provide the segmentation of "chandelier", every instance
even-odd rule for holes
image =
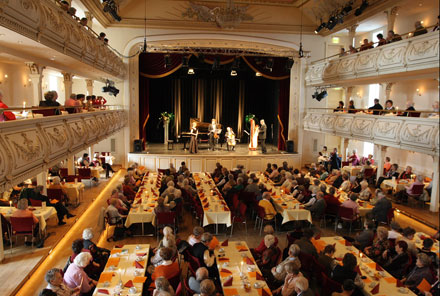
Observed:
[[[198,21],[208,22],[212,22],[216,23],[217,27],[225,29],[234,29],[244,21],[251,21],[254,19],[250,14],[246,13],[248,6],[241,6],[239,7],[235,5],[233,0],[228,0],[227,7],[218,7],[212,8],[191,2],[190,1],[190,6],[182,15],[183,17],[194,18],[196,17]]]

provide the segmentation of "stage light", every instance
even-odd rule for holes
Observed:
[[[104,3],[103,11],[109,13],[117,22],[121,21],[121,17],[119,16],[117,11],[118,9],[117,5],[114,0],[102,0],[103,5]]]
[[[168,54],[164,56],[164,67],[167,68],[171,66],[171,59],[169,54]]]
[[[189,58],[191,57],[187,56],[183,56],[182,59],[182,67],[184,68],[188,68],[189,66]]]
[[[360,16],[365,10],[368,6],[368,1],[364,0],[363,0],[361,5],[357,10],[356,8],[355,15],[356,16]]]
[[[217,57],[216,57],[213,62],[212,69],[213,70],[217,70],[219,68],[220,64],[220,59]]]
[[[337,22],[337,20],[335,16],[334,16],[330,17],[330,18],[327,24],[327,28],[330,30],[331,30],[336,26]]]
[[[230,75],[233,76],[237,76],[238,75],[236,70],[231,70],[231,71]]]
[[[290,71],[294,63],[294,60],[292,58],[288,58],[285,65],[285,68],[287,72],[291,72]]]
[[[266,60],[265,69],[266,69],[270,71],[271,73],[273,69],[274,62],[273,58],[269,58]]]
[[[260,77],[262,76],[262,73],[258,72],[257,73],[256,71],[255,76]]]
[[[327,24],[325,23],[321,23],[319,27],[316,27],[318,28],[314,31],[316,35],[317,34],[322,30],[322,29],[326,27]]]
[[[107,93],[116,97],[119,92],[119,88],[118,90],[114,85],[114,82],[107,79],[106,84],[102,89],[102,92]]]
[[[328,95],[326,90],[324,89],[320,91],[322,92],[318,92],[318,90],[317,88],[312,96],[312,98],[318,100],[316,101],[321,101],[323,99]]]
[[[351,3],[349,3],[343,8],[342,13],[343,15],[347,15],[352,9],[352,1],[349,2]]]
[[[188,74],[190,75],[194,75],[195,73],[194,69],[193,68],[189,68],[188,70]]]

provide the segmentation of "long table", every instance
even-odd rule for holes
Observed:
[[[260,182],[264,184],[267,189],[271,192],[272,201],[275,206],[276,211],[282,215],[283,219],[282,224],[292,221],[306,220],[312,223],[312,219],[310,211],[305,209],[292,195],[286,194],[283,192],[281,192],[281,188],[277,186],[274,186],[273,182],[265,177],[260,171],[256,175]]]
[[[323,237],[318,240],[311,240],[318,252],[322,251],[326,245],[335,244],[336,250],[333,258],[342,259],[346,253],[351,253],[357,257],[360,270],[363,276],[366,276],[366,279],[363,279],[365,285],[364,288],[364,295],[374,295],[371,291],[379,283],[379,291],[376,295],[400,295],[400,294],[415,295],[412,291],[406,288],[399,288],[396,286],[397,280],[385,270],[378,272],[376,269],[376,263],[353,246],[346,246],[344,238],[335,236],[336,237]]]
[[[223,295],[229,296],[236,295],[240,295],[261,296],[263,287],[269,295],[273,295],[264,280],[257,280],[257,274],[262,275],[245,241],[229,241],[227,246],[218,246],[215,250],[217,264],[220,275],[220,279],[223,289]],[[232,285],[228,286],[224,285],[232,276]],[[249,291],[246,291],[244,285],[245,281],[248,285]],[[247,264],[248,259],[255,264]]]
[[[196,184],[196,188],[204,211],[203,224],[204,227],[211,224],[216,224],[216,233],[218,233],[218,224],[226,224],[227,228],[231,226],[231,212],[224,199],[222,195],[218,190],[211,176],[207,173],[194,173],[193,176]]]
[[[44,209],[41,207],[29,207],[36,210],[33,210],[33,214],[38,218],[39,222],[40,233],[41,232],[43,232],[46,228],[46,220],[55,215],[56,215],[57,212],[54,207],[48,206]],[[12,215],[17,209],[18,208],[12,207],[0,207],[0,212],[8,221]]]
[[[398,192],[406,189],[407,185],[409,188],[414,181],[415,180],[405,179],[401,180],[391,179],[385,179],[382,184],[385,186],[390,187],[396,192]],[[430,184],[428,183],[424,183],[425,188]]]
[[[143,284],[146,280],[145,273],[148,261],[150,246],[149,244],[143,244],[139,245],[131,245],[115,246],[112,251],[105,268],[101,275],[93,295],[127,295],[142,296]],[[130,291],[130,285],[135,288]]]
[[[75,201],[78,203],[82,200],[85,186],[84,183],[80,182],[74,183],[76,182],[68,182],[63,185],[67,193],[67,195],[70,201]]]
[[[137,193],[135,199],[131,208],[129,212],[125,223],[125,227],[129,227],[133,224],[138,223],[142,223],[142,235],[144,235],[144,223],[152,223],[153,227],[155,224],[155,216],[154,209],[157,205],[157,200],[159,196],[160,181],[162,177],[162,174],[154,173],[150,173],[145,175]]]
[[[352,176],[355,176],[362,171],[363,166],[354,166],[348,165],[350,166],[346,166],[342,167],[341,171],[344,172],[349,173],[351,177]],[[376,170],[376,166],[370,166],[375,170]]]

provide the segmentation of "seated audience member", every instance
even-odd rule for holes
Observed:
[[[258,181],[254,181],[251,177],[250,179],[249,177],[248,184],[244,190],[244,192],[248,192],[255,193],[255,195],[261,194],[258,186]]]
[[[193,188],[190,184],[190,181],[188,179],[184,179],[183,182],[183,190],[185,190],[194,197],[195,196],[197,195],[197,190]]]
[[[162,192],[160,196],[165,198],[167,196],[171,194],[174,194],[175,189],[175,185],[173,181],[169,181],[168,183],[167,181],[167,188]]]
[[[206,279],[202,281],[200,285],[200,296],[214,296],[215,294],[216,289],[214,283],[211,279]]]
[[[45,279],[48,284],[46,288],[50,290],[56,294],[54,295],[61,296],[74,296],[79,295],[80,291],[80,287],[76,287],[72,289],[66,286],[64,282],[62,272],[60,269],[56,268],[52,268],[47,273],[46,272]]]
[[[301,252],[310,255],[314,256],[315,258],[319,257],[316,249],[311,240],[314,235],[314,231],[310,228],[306,228],[303,232],[303,237],[300,239],[295,241],[295,245],[296,243],[300,248]]]
[[[415,27],[415,32],[413,34],[414,37],[417,36],[424,34],[428,32],[426,28],[422,25],[421,21],[416,21],[414,25]]]
[[[44,195],[43,194],[44,187],[41,185],[39,185],[34,188],[34,194],[33,198],[40,201],[45,202],[47,206],[51,206],[55,208],[57,212],[58,221],[58,225],[63,225],[67,223],[62,220],[64,220],[64,216],[66,216],[66,218],[71,218],[75,216],[70,213],[67,209],[61,202],[56,200],[50,201],[48,197]]]
[[[313,185],[310,185],[309,188],[309,192],[310,190],[312,194],[317,194],[320,190],[320,180],[316,179],[313,181]]]
[[[376,111],[379,110],[383,110],[383,106],[380,103],[379,99],[375,98],[377,99],[374,99],[374,105],[368,108],[369,110],[373,110],[372,113],[374,115],[379,115],[381,111]]]
[[[44,101],[40,101],[39,106],[42,107],[59,107],[60,105],[57,101],[58,95],[56,91],[49,91],[44,94]],[[55,115],[57,115],[61,114],[60,108],[55,110]]]
[[[152,296],[156,296],[163,295],[163,293],[167,293],[170,295],[174,295],[175,293],[173,288],[165,277],[161,276],[156,279],[154,283],[155,288],[153,292]]]
[[[272,268],[276,266],[277,261],[281,253],[275,242],[275,237],[272,235],[265,235],[264,240],[266,248],[263,252],[261,258],[257,259],[256,258],[256,262],[262,272],[264,276],[270,276]]]
[[[384,111],[381,112],[382,115],[391,114],[389,113],[394,114],[395,108],[393,105],[393,101],[389,99],[390,100],[386,100]]]
[[[313,217],[320,218],[324,214],[326,207],[326,203],[324,197],[324,193],[322,192],[318,192],[316,195],[316,200],[311,206],[307,206],[306,209],[307,209],[311,212],[312,216]]]
[[[356,286],[353,281],[354,280],[348,279],[346,280],[345,280],[342,286],[342,291],[341,293],[337,292],[333,292],[332,295],[333,296],[352,296],[356,288]]]
[[[396,42],[397,41],[401,41],[402,39],[400,35],[396,34],[393,30],[389,30],[387,36],[386,40],[387,40],[388,43]]]
[[[62,201],[68,200],[68,197],[66,188],[62,185],[61,186],[61,181],[59,176],[55,176],[52,180],[52,185],[51,183],[48,187],[48,189],[60,189],[62,192],[62,200],[59,201]]]
[[[391,228],[388,233],[388,239],[393,239],[395,240],[401,236],[401,230],[402,230],[399,223],[395,221],[392,221],[390,224],[390,228]]]
[[[361,186],[361,190],[359,194],[359,199],[366,201],[370,200],[371,194],[371,192],[368,186],[368,182],[364,182],[362,181],[360,185]]]
[[[265,176],[269,176],[272,172],[272,167],[271,163],[267,163],[267,165],[266,169],[264,173]]]
[[[154,209],[155,214],[160,213],[166,213],[171,211],[170,206],[166,205],[165,204],[165,199],[163,197],[159,197],[157,200],[157,204],[155,208]]]
[[[415,288],[422,282],[423,278],[431,284],[433,283],[433,278],[432,273],[430,269],[430,265],[431,263],[430,259],[427,255],[423,253],[419,253],[417,256],[416,265],[409,273],[407,276],[402,279],[403,283],[410,288]]]
[[[188,283],[190,289],[196,293],[200,293],[200,286],[202,281],[209,278],[209,274],[208,270],[204,267],[201,267],[197,269],[195,277],[193,276],[190,277]]]
[[[375,238],[371,247],[367,247],[365,248],[365,252],[371,259],[380,264],[383,264],[385,260],[384,260],[383,256],[382,256],[385,250],[389,249],[388,232],[388,231],[385,227],[381,226],[380,225],[377,229],[377,237]]]
[[[406,107],[405,112],[402,113],[397,116],[410,117],[417,117],[417,114],[421,114],[417,112],[407,112],[410,111],[416,111],[414,107],[415,103],[412,101],[407,101],[406,103]]]
[[[125,216],[121,215],[119,212],[118,208],[119,200],[115,198],[112,198],[109,203],[109,205],[106,210],[105,213],[109,220],[109,223],[112,224],[122,224],[123,222],[123,218],[125,218]]]
[[[329,175],[324,166],[323,165],[320,169],[320,173],[319,180],[324,181],[325,181],[328,176]]]
[[[353,209],[353,212],[358,215],[359,213],[359,204],[356,202],[358,198],[358,196],[356,193],[352,193],[348,196],[350,197],[342,203],[341,206],[342,207],[350,208]]]
[[[182,175],[187,169],[188,171],[188,169],[185,162],[183,162],[185,161],[181,162],[181,165],[178,171],[177,172],[178,175]]]
[[[278,172],[278,168],[277,164],[272,164],[272,171],[269,176],[269,180],[270,179],[273,181],[278,181],[279,176],[280,178],[280,173]]]
[[[193,229],[193,233],[188,237],[187,242],[192,246],[195,244],[200,242],[201,240],[201,236],[202,236],[204,232],[204,228],[199,226],[195,226]]]
[[[340,190],[345,192],[349,192],[351,188],[351,182],[350,182],[348,174],[343,174],[342,177],[343,181],[339,188]],[[335,184],[334,186],[336,187]]]
[[[287,262],[284,266],[285,273],[286,275],[283,279],[283,285],[281,286],[277,289],[273,291],[273,295],[279,294],[282,296],[287,296],[294,295],[296,285],[295,285],[297,277],[303,277],[303,275],[297,265],[293,262]]]
[[[122,184],[123,193],[127,198],[128,200],[133,201],[136,195],[136,193],[134,190],[134,185],[133,187],[130,183],[130,179],[128,176],[124,178],[123,186]]]
[[[281,170],[280,173],[280,178],[278,178],[277,182],[274,182],[274,186],[281,186],[286,180],[286,172],[285,170]]]
[[[36,241],[37,236],[38,238],[39,230],[39,221],[37,217],[35,216],[33,212],[28,209],[28,200],[24,198],[18,200],[17,205],[17,210],[12,213],[11,217],[23,218],[27,218],[30,217],[33,219],[34,227],[32,241]],[[25,244],[27,245],[31,245],[32,243],[27,241],[27,236],[25,236]]]
[[[352,100],[349,101],[348,109],[348,113],[354,113],[358,112],[356,110],[355,104],[354,106],[354,101]]]
[[[315,294],[309,287],[309,282],[307,278],[303,277],[298,277],[295,282],[295,290],[297,294],[295,295],[300,296],[314,296]]]
[[[354,153],[350,156],[349,156],[347,160],[352,163],[351,164],[352,166],[356,166],[359,165],[360,162],[359,157],[357,154],[357,150],[355,148],[352,152]]]
[[[119,198],[119,192],[117,189],[113,189],[115,190],[112,190],[112,194],[108,200],[107,201],[108,205],[112,199],[116,199],[117,201],[116,205],[115,206],[118,210],[121,215],[127,215],[129,211],[129,206],[126,205],[123,200]]]
[[[151,263],[155,266],[157,266],[163,263],[164,259],[161,255],[160,249],[165,248],[167,248],[171,250],[171,259],[175,256],[177,252],[177,248],[175,238],[173,234],[166,234],[160,242],[158,248],[155,253],[154,257],[151,258]]]
[[[384,45],[386,45],[387,44],[387,40],[384,38],[383,34],[378,33],[376,37],[377,37],[378,41],[377,47]]]
[[[224,186],[223,185],[222,191],[226,196],[230,190],[235,186],[236,186],[236,182],[233,174],[229,174],[228,176],[228,180]]]
[[[325,268],[327,276],[331,277],[331,273],[335,267],[338,263],[337,262],[333,257],[335,253],[335,246],[333,245],[326,245],[324,249],[319,255],[318,258],[318,262]]]
[[[395,245],[395,253],[388,250],[385,251],[383,256],[387,260],[383,267],[394,277],[401,280],[403,276],[410,258],[407,251],[408,247],[407,243],[404,241],[398,241]]]
[[[160,265],[156,266],[153,271],[151,275],[151,279],[154,281],[158,278],[163,276],[164,277],[168,280],[177,276],[181,273],[180,272],[179,266],[177,261],[171,261],[171,260],[173,256],[173,252],[171,248],[164,247],[159,250],[159,254],[162,259]]]
[[[334,183],[329,182],[329,185],[333,185],[335,188],[339,188],[343,182],[344,180],[343,181],[343,176],[341,172],[341,171],[338,170],[336,173],[336,177],[333,182]]]
[[[369,42],[369,40],[368,39],[364,39],[362,45],[360,47],[359,51],[362,51],[374,48],[373,43],[374,42]]]
[[[384,168],[385,173],[386,173],[390,170],[392,165],[390,161],[390,157],[385,157]]]
[[[340,50],[339,57],[342,57],[347,55],[347,52],[344,50],[346,49],[341,47]]]
[[[338,107],[333,110],[333,112],[344,112],[344,103],[343,101],[339,101],[338,103]]]
[[[104,267],[111,252],[107,249],[99,247],[92,241],[93,235],[92,229],[91,228],[87,228],[85,229],[84,229],[82,234],[83,242],[83,248],[90,251],[94,260],[95,261],[103,267]]]
[[[411,179],[412,172],[412,168],[411,166],[407,166],[405,170],[406,171],[404,171],[400,174],[398,178],[401,179]]]
[[[398,168],[398,166],[397,164],[393,164],[388,172],[387,172],[385,176],[379,177],[378,181],[376,185],[376,188],[380,188],[381,185],[384,180],[388,180],[393,178],[394,177],[397,179],[399,177],[399,173],[397,172]]]
[[[397,198],[396,203],[400,203],[402,202],[406,203],[408,199],[409,196],[417,195],[414,193],[416,193],[414,189],[415,186],[420,186],[424,185],[423,180],[424,182],[424,177],[421,175],[417,175],[416,179],[411,185],[407,186],[405,186],[405,190],[402,190],[398,192],[395,194],[396,198]],[[401,175],[405,173],[403,171]],[[403,178],[406,179],[408,178]]]
[[[351,253],[346,253],[343,258],[342,265],[336,265],[332,272],[331,278],[337,282],[343,284],[345,280],[349,279],[353,281],[358,288],[363,288],[364,284],[359,274],[355,269],[357,265],[357,260],[355,256]]]
[[[402,236],[396,239],[396,242],[400,241],[404,241],[407,243],[408,247],[408,251],[412,256],[416,256],[418,253],[417,247],[416,246],[414,242],[413,242],[415,234],[416,233],[414,228],[410,227],[405,227],[402,232]]]
[[[365,249],[367,247],[372,245],[374,237],[374,229],[375,227],[374,222],[370,221],[364,223],[364,227],[363,231],[359,233],[355,236],[355,240],[354,245],[360,249],[361,251]]]
[[[332,206],[333,206],[337,207],[341,205],[341,203],[337,197],[335,195],[336,190],[334,187],[330,187],[327,194],[324,197],[324,198],[326,202],[327,207]]]
[[[262,198],[263,196],[263,199],[259,201],[258,205],[263,208],[264,208],[266,220],[267,219],[271,220],[277,215],[277,213],[271,201],[271,196],[269,192],[264,192]]]
[[[213,238],[212,234],[206,232],[202,234],[201,239],[199,243],[195,243],[191,249],[192,255],[198,259],[202,267],[205,267],[209,270],[210,278],[214,278],[218,276],[218,271],[216,265],[216,258],[214,253],[208,248]]]
[[[429,238],[425,238],[423,241],[423,246],[420,250],[420,248],[418,248],[419,253],[423,253],[427,255],[430,258],[431,262],[436,269],[438,268],[439,264],[439,260],[438,255],[434,252],[431,251],[432,247],[433,247],[434,243],[433,239]]]
[[[92,258],[91,254],[87,252],[82,252],[76,256],[72,264],[70,264],[66,271],[64,275],[64,282],[69,288],[74,289],[80,286],[81,295],[92,295],[93,291],[97,284],[97,281],[90,279],[83,269],[88,266]]]
[[[286,276],[286,272],[285,268],[286,264],[291,263],[293,263],[299,270],[301,267],[301,263],[298,257],[300,252],[300,249],[298,245],[294,244],[293,244],[289,246],[288,257],[277,265],[277,266],[273,267],[271,271],[274,278],[276,282],[282,283],[284,280]]]
[[[65,107],[71,107],[65,109],[69,109],[74,111],[70,113],[77,113],[81,112],[81,106],[82,106],[81,102],[78,101],[77,98],[76,94],[72,93],[69,98],[65,103]]]
[[[376,200],[374,208],[373,208],[371,213],[372,217],[376,222],[377,223],[382,223],[380,222],[388,223],[388,213],[389,211],[392,207],[392,203],[388,200],[383,192],[378,192],[376,195]]]
[[[263,238],[257,248],[252,249],[252,247],[250,250],[254,258],[257,259],[261,258],[261,257],[263,253],[267,248],[265,244],[264,237]],[[263,233],[266,235],[271,234],[269,235],[273,235],[275,233],[274,229],[272,225],[266,225],[263,230]],[[275,235],[275,246],[279,245],[278,244],[278,239]]]

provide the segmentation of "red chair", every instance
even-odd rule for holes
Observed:
[[[203,222],[204,212],[200,204],[196,201],[194,204],[195,208],[196,216],[199,221],[199,222],[201,226]]]
[[[11,240],[11,223],[6,219],[4,215],[0,214],[1,218],[1,225],[2,233],[4,234],[6,232],[8,236],[8,239]],[[12,244],[10,244],[11,246],[12,249]]]
[[[40,207],[42,206],[42,202],[41,200],[29,199],[31,206],[36,207]]]
[[[412,190],[412,194],[407,194],[411,197],[415,199],[417,199],[423,194],[424,190],[424,184],[415,184],[417,185],[413,185]]]
[[[245,230],[247,235],[247,230],[246,213],[247,207],[244,203],[240,203],[239,205],[238,214],[240,215],[237,215],[233,214],[237,211],[233,210],[235,211],[232,211],[233,218],[232,216],[231,235],[229,236],[232,236],[233,231],[234,223],[243,223],[245,226]]]
[[[335,292],[342,292],[341,284],[340,284],[337,282],[328,277],[325,273],[321,273],[322,281],[322,295],[325,296],[330,296]]]
[[[258,206],[258,210],[255,225],[255,227],[259,227],[257,226],[260,225],[260,237],[261,235],[264,224],[264,222],[274,223],[274,228],[276,232],[276,217],[275,215],[272,219],[268,219],[266,214],[264,208],[260,206]]]
[[[44,117],[48,116],[52,116],[56,115],[56,110],[58,109],[43,109],[41,110],[32,110],[32,113],[35,114],[42,114]]]
[[[12,236],[16,236],[16,241],[17,243],[17,238],[20,234],[21,235],[25,236],[30,235],[32,238],[35,225],[33,218],[34,217],[10,217],[11,229],[11,246],[12,244]],[[32,248],[33,246],[33,240],[32,242]]]
[[[59,174],[60,174],[61,179],[67,176],[68,176],[68,169],[66,168],[60,168]]]
[[[303,253],[305,252],[300,252],[298,256],[299,261],[300,259],[301,265],[301,269],[310,275],[314,272],[314,263],[313,256],[309,254]]]
[[[81,182],[81,177],[76,175],[66,175],[64,178],[66,182],[75,182],[75,180],[76,178],[78,182]]]
[[[374,177],[374,172],[375,172],[374,168],[368,168],[364,170],[364,178],[368,180],[369,184],[370,183],[370,179]]]
[[[180,272],[179,274],[169,279],[168,280],[170,284],[173,288],[176,292],[179,285],[180,287],[180,281],[181,283],[180,276]]]
[[[62,189],[53,189],[47,188],[47,195],[49,199],[49,200],[53,200],[64,201],[65,199],[65,197],[63,193]]]
[[[174,233],[176,232],[176,213],[174,212],[166,212],[162,213],[157,213],[156,216],[156,232],[157,240],[159,237],[159,231],[160,226],[169,226],[173,227]]]
[[[78,168],[78,174],[82,181],[83,180],[89,180],[90,184],[90,188],[91,186],[92,181],[91,170],[90,168]]]
[[[193,291],[189,286],[188,278],[186,278],[183,282],[186,293],[186,295],[193,295],[197,293]]]
[[[349,166],[350,162],[348,161],[342,161],[341,166],[342,167]]]
[[[238,209],[239,205],[239,194],[237,193],[235,193],[232,198],[232,200],[233,210],[236,211]]]
[[[182,288],[182,282],[179,282],[179,283],[175,292],[175,295],[178,296],[182,296],[183,289]]]
[[[355,212],[353,208],[351,208],[340,206],[338,212],[336,219],[335,226],[335,233],[337,230],[338,220],[341,220],[342,222],[346,222],[350,223],[350,227],[349,232],[351,235],[352,225],[354,221],[355,223],[358,219],[359,218]]]
[[[196,273],[196,272],[199,267],[201,267],[201,264],[198,258],[193,256],[188,250],[187,258],[188,256],[188,266],[191,272],[195,277]]]

